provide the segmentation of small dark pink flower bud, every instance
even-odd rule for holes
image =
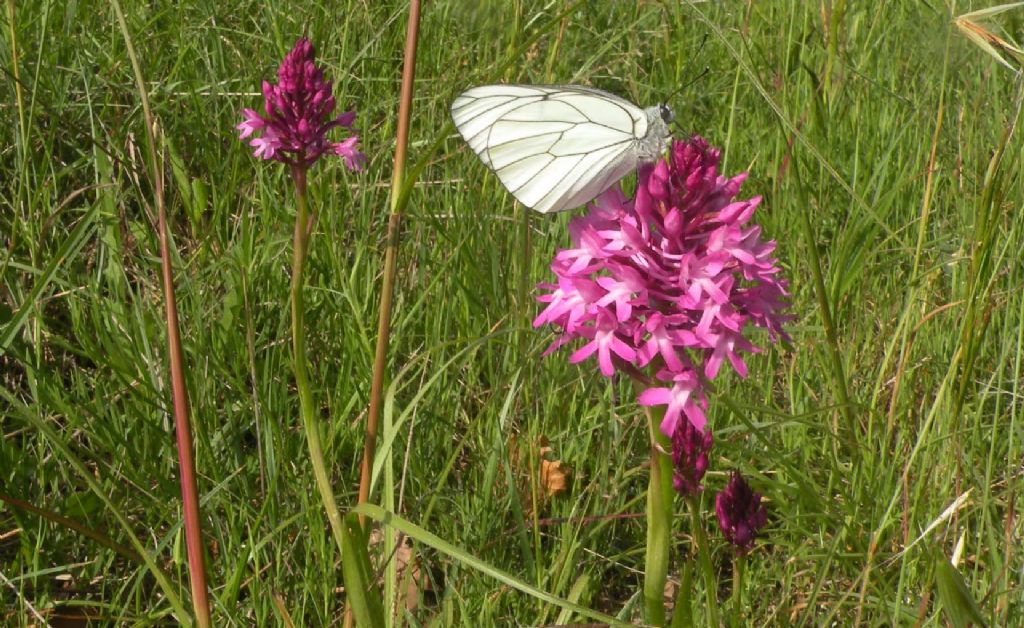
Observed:
[[[674,489],[683,496],[693,496],[702,491],[701,481],[708,467],[708,455],[713,443],[713,438],[709,427],[702,431],[698,429],[689,421],[681,421],[677,425],[672,438],[673,484]]]
[[[652,197],[659,200],[665,200],[668,198],[669,172],[668,162],[663,160],[658,162],[650,177],[647,182],[648,189]]]
[[[666,214],[663,221],[663,226],[667,234],[674,236],[678,236],[680,234],[683,227],[683,219],[680,212],[676,208],[672,208]]]
[[[715,501],[715,509],[719,524],[725,538],[736,547],[739,554],[744,555],[751,549],[758,530],[767,523],[767,512],[761,501],[762,497],[751,489],[739,472],[734,472],[726,488],[717,495]]]

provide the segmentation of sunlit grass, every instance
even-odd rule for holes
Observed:
[[[1004,625],[1024,612],[1017,495],[1022,490],[1024,345],[1022,144],[1015,76],[959,34],[944,3],[847,3],[840,22],[821,14],[819,3],[586,3],[561,22],[544,2],[427,2],[421,32],[409,160],[416,164],[446,127],[448,104],[467,85],[500,80],[586,82],[651,105],[709,65],[710,73],[671,102],[683,127],[724,148],[725,172],[751,171],[743,192],[766,196],[758,215],[793,281],[794,343],[752,358],[748,380],[722,376],[709,411],[717,442],[702,507],[713,540],[710,499],[736,467],[767,497],[771,519],[764,539],[744,567],[750,618],[754,624],[942,624],[934,552],[950,557],[962,539],[958,569],[990,624]],[[170,143],[167,201],[177,251],[176,276],[216,625],[277,625],[280,605],[301,625],[340,620],[342,575],[308,464],[291,374],[287,307],[293,202],[282,199],[284,173],[257,166],[232,129],[282,55],[303,32],[315,41],[343,109],[354,105],[369,164],[362,176],[323,166],[309,192],[319,217],[306,269],[309,367],[325,417],[324,446],[340,507],[355,505],[374,344],[405,20],[404,6],[377,2],[264,4],[195,2],[183,6],[125,3],[155,113]],[[154,210],[144,167],[141,113],[124,44],[108,11],[77,3],[18,3],[0,51],[0,342],[0,492],[77,522],[124,547],[134,544],[119,517],[187,600],[188,582],[172,430]],[[524,237],[513,200],[452,132],[423,170],[404,217],[380,448],[394,447],[394,490],[399,515],[538,589],[624,620],[639,617],[643,553],[647,431],[629,386],[540,353],[552,337],[527,329],[536,305],[519,297],[519,280],[547,281],[550,255],[567,241],[566,216],[532,217],[529,268],[522,268]],[[167,620],[172,608],[144,564],[51,519],[6,505],[0,511],[1,623],[26,624],[68,602],[131,621]],[[410,612],[418,621],[468,625],[567,623],[584,619],[504,585],[439,552],[421,549],[435,576],[436,600]],[[534,509],[540,437],[572,471],[570,490]],[[722,601],[730,594],[730,552],[716,544]],[[21,94],[14,89],[11,33],[16,37]],[[822,262],[821,294],[814,287],[812,245]],[[1006,12],[1008,29],[1020,42],[1020,12]],[[690,534],[681,502],[676,534]],[[834,338],[823,328],[823,309],[832,316]]]

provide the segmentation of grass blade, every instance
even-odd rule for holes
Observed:
[[[71,449],[67,442],[59,435],[55,429],[34,411],[15,397],[5,388],[0,388],[0,395],[16,410],[18,415],[29,425],[42,434],[46,439],[63,457],[96,496],[100,499],[128,536],[132,546],[144,562],[146,566],[153,575],[176,614],[179,622],[186,626],[192,626],[191,617],[183,605],[176,588],[136,536],[130,524],[120,510],[103,491],[94,471],[90,470],[86,465]]]
[[[579,614],[594,620],[616,626],[630,625],[607,615],[578,605],[543,591],[473,556],[466,551],[444,540],[423,528],[373,504],[366,503],[358,506],[353,512],[394,528],[412,538],[441,552],[470,567],[507,585],[542,601]]]
[[[381,626],[385,625],[379,590],[373,581],[373,573],[367,549],[367,537],[357,515],[350,513],[345,517],[342,535],[343,542],[342,557],[342,567],[347,601],[351,606],[357,625],[362,626]]]

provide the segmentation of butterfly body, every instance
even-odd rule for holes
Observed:
[[[643,109],[613,94],[589,87],[551,85],[486,85],[469,89],[456,98],[452,106],[452,117],[460,133],[481,160],[496,173],[505,187],[523,204],[544,214],[580,206],[591,200],[641,164],[656,161],[667,147],[673,114],[665,104]]]

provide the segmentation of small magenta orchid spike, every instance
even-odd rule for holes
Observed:
[[[725,538],[736,547],[739,554],[744,556],[753,547],[753,543],[758,531],[767,521],[767,511],[761,502],[762,496],[751,489],[739,471],[733,473],[727,486],[715,498],[715,509],[719,524]]]
[[[709,464],[708,455],[713,443],[713,439],[710,429],[701,430],[697,428],[689,421],[680,421],[672,437],[673,486],[676,491],[685,497],[694,496],[703,490],[701,483]]]
[[[324,154],[341,156],[350,170],[360,170],[367,159],[357,148],[358,136],[354,135],[340,142],[332,143],[327,138],[327,133],[336,126],[351,130],[356,114],[351,110],[332,118],[336,105],[330,81],[325,79],[322,71],[314,62],[315,51],[310,41],[302,36],[285,57],[278,70],[278,81],[276,85],[264,80],[262,86],[264,101],[264,115],[247,108],[243,110],[244,120],[236,127],[240,132],[239,139],[253,138],[248,142],[254,149],[254,156],[268,160],[273,159],[306,170]]]
[[[727,178],[719,174],[719,152],[698,136],[684,142],[674,141],[667,157],[640,170],[636,196],[629,200],[617,186],[609,189],[592,203],[590,213],[569,223],[572,246],[558,253],[550,266],[558,281],[541,284],[538,301],[547,305],[533,322],[538,327],[549,323],[562,332],[545,353],[579,340],[586,341],[570,355],[574,364],[595,356],[602,374],[609,377],[626,364],[633,370],[649,368],[659,385],[650,386],[638,396],[642,405],[667,407],[659,429],[671,439],[683,418],[701,433],[705,432],[706,387],[727,362],[742,378],[748,374],[743,355],[760,351],[745,335],[751,326],[766,329],[769,340],[788,339],[782,325],[793,317],[782,313],[788,305],[788,284],[774,255],[775,242],[762,240],[760,227],[750,223],[761,198],[735,199],[747,174]]]

